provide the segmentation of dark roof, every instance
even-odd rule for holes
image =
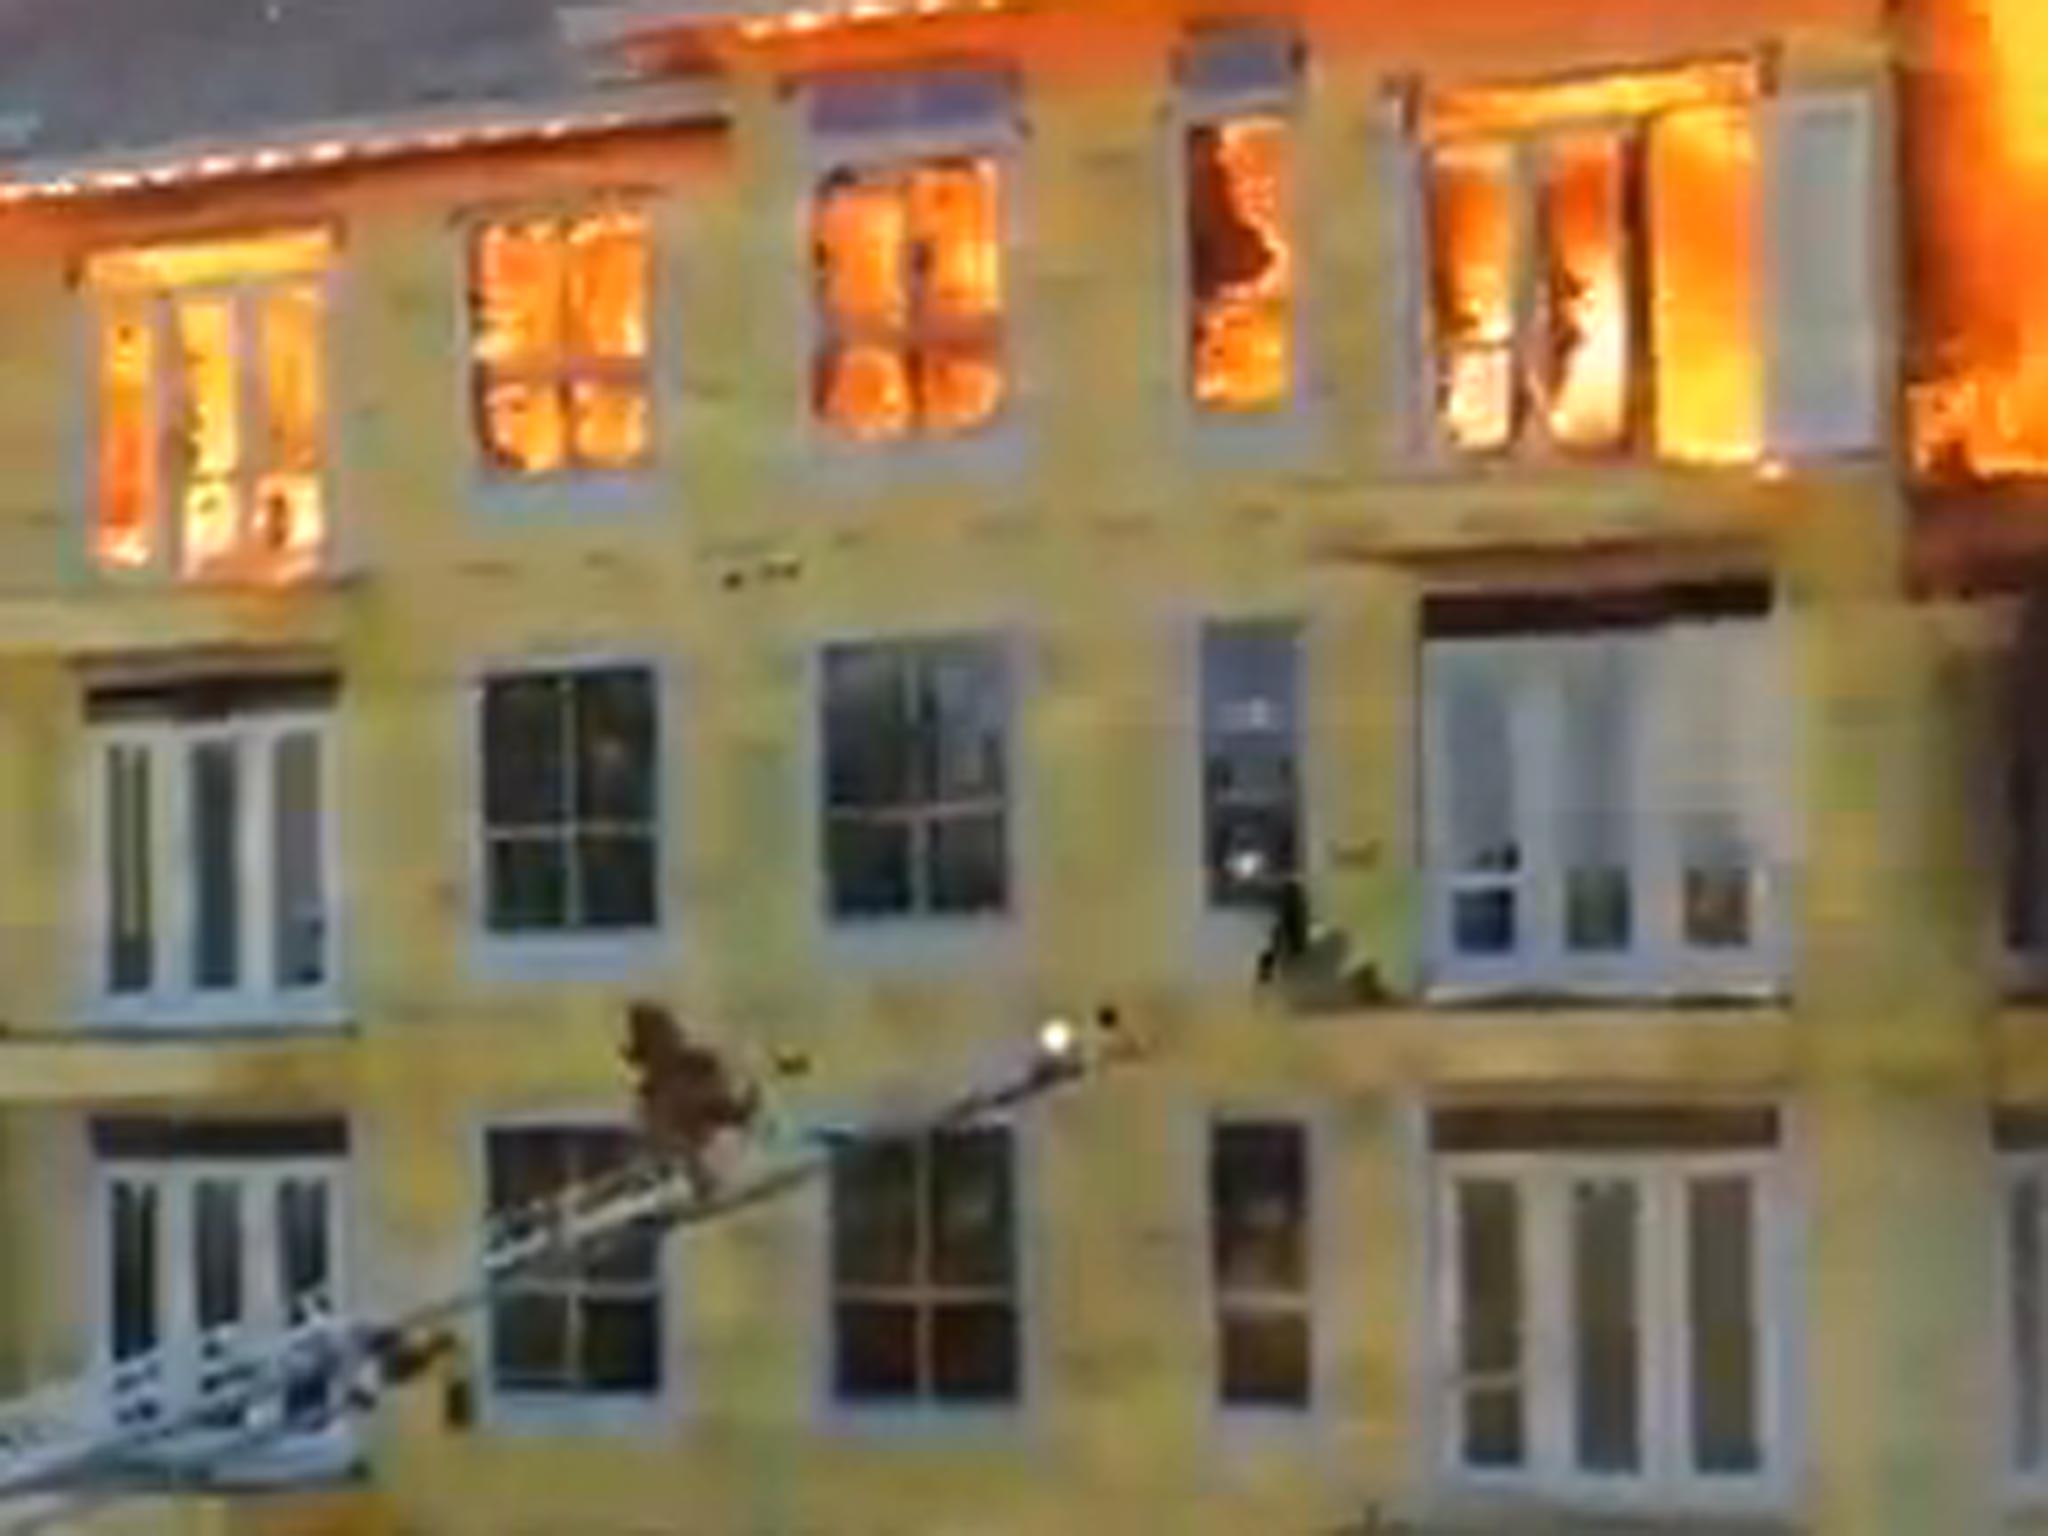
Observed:
[[[475,103],[534,102],[590,92],[586,65],[563,40],[557,18],[561,0],[0,0],[0,160],[63,158],[187,141],[238,138],[271,129]]]

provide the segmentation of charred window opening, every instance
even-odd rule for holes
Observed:
[[[1287,228],[1291,148],[1290,125],[1277,115],[1251,114],[1193,126],[1187,135],[1187,191],[1191,317],[1192,389],[1199,406],[1226,411],[1266,408],[1284,403],[1292,391],[1294,256]]]
[[[1435,413],[1444,441],[1463,452],[1488,452],[1529,445],[1571,452],[1649,449],[1676,461],[1729,462],[1753,458],[1760,430],[1761,375],[1754,318],[1756,154],[1748,72],[1704,66],[1654,75],[1623,75],[1546,87],[1451,92],[1430,101],[1425,119]]]
[[[139,571],[164,565],[195,578],[293,580],[311,572],[324,545],[325,294],[321,276],[331,257],[331,239],[324,231],[295,231],[241,239],[105,252],[88,261],[84,278],[98,301],[96,562],[110,571]]]
[[[960,436],[993,421],[1006,395],[1000,169],[991,157],[940,157],[883,170],[835,170],[818,189],[813,216],[814,266],[820,334],[813,370],[813,409],[818,420],[838,435],[860,443]]]
[[[476,232],[471,245],[472,385],[477,434],[486,462],[494,472],[515,477],[630,467],[645,458],[649,441],[648,332],[650,253],[647,218],[636,210],[610,209],[575,217],[492,222]]]

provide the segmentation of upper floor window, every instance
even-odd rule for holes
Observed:
[[[342,1205],[347,1127],[336,1121],[173,1121],[123,1118],[94,1121],[104,1270],[96,1279],[105,1324],[100,1349],[108,1370],[108,1410],[116,1422],[130,1429],[185,1416],[202,1393],[221,1391],[304,1337],[301,1359],[312,1356],[311,1330],[338,1316],[345,1302]],[[261,1402],[211,1415],[153,1443],[148,1453],[174,1462],[188,1456],[218,1466],[223,1456],[278,1471],[295,1466],[332,1472],[348,1452],[346,1414],[338,1414],[337,1384],[309,1370],[286,1389],[281,1404]]]
[[[94,766],[92,827],[96,989],[100,1006],[116,1013],[212,1022],[270,1020],[331,1006],[335,991],[335,914],[339,889],[331,762],[331,679],[313,678],[100,690],[88,701]]]
[[[1306,1407],[1313,1393],[1310,1264],[1310,1174],[1307,1135],[1300,1124],[1274,1120],[1229,1120],[1211,1126],[1208,1169],[1217,1342],[1217,1388],[1221,1402],[1231,1407]]]
[[[651,1395],[661,1389],[663,1345],[659,1230],[635,1225],[574,1255],[518,1273],[494,1289],[488,1321],[490,1383],[499,1393],[557,1398],[569,1394]],[[634,1140],[625,1130],[593,1127],[521,1126],[492,1128],[487,1134],[487,1215],[494,1233],[509,1242],[537,1229],[537,1212],[557,1191],[614,1174],[634,1156]]]
[[[831,1291],[835,1394],[845,1401],[870,1403],[998,1404],[1015,1401],[1020,1391],[1020,1332],[1011,1133],[1002,1126],[971,1126],[886,1142],[848,1146],[834,1161],[831,1186]]]
[[[495,935],[606,933],[650,928],[658,923],[658,848],[657,729],[654,675],[645,666],[595,666],[513,673],[486,680],[481,697],[483,906],[485,927]]]
[[[1291,622],[1255,620],[1218,623],[1205,627],[1201,641],[1202,823],[1208,898],[1217,906],[1263,905],[1276,885],[1299,875],[1302,834],[1299,773],[1299,631]]]
[[[649,448],[649,330],[650,242],[647,217],[639,210],[612,207],[569,216],[504,219],[484,223],[471,235],[470,274],[472,398],[478,442],[488,468],[504,476],[531,477],[566,471],[627,469],[643,461]]]
[[[811,123],[824,163],[810,209],[815,326],[811,395],[812,416],[833,435],[859,443],[952,438],[983,428],[999,415],[1009,391],[1004,221],[1011,84],[1003,75],[975,70],[935,70],[920,74],[831,77],[811,86]]]
[[[1777,1116],[1769,1108],[1663,1106],[1618,1108],[1460,1108],[1433,1115],[1436,1294],[1444,1306],[1444,1454],[1459,1476],[1573,1495],[1678,1503],[1754,1502],[1781,1482],[1786,1469],[1784,1387],[1797,1299],[1782,1285],[1785,1218],[1775,1178]]]
[[[1193,401],[1204,410],[1231,412],[1284,406],[1295,393],[1296,251],[1292,222],[1294,132],[1291,111],[1300,65],[1298,44],[1287,34],[1258,28],[1232,28],[1192,39],[1182,60],[1189,379]]]
[[[1504,595],[1435,598],[1426,606],[1424,766],[1431,971],[1443,985],[1667,990],[1769,985],[1781,971],[1792,804],[1796,796],[1780,655],[1760,587],[1728,584],[1592,596]]]
[[[1008,767],[1009,692],[1006,660],[1000,642],[985,638],[953,637],[828,646],[822,659],[825,851],[829,910],[834,917],[949,916],[1002,911],[1009,901]]]
[[[1651,450],[1673,459],[1724,461],[1752,458],[1762,435],[1763,372],[1758,335],[1756,72],[1744,64],[1711,63],[1663,71],[1610,75],[1542,85],[1458,88],[1431,95],[1423,102],[1435,415],[1440,438],[1454,450],[1490,451],[1529,446],[1565,452]]]
[[[96,254],[84,266],[97,324],[97,479],[92,546],[96,562],[108,570],[170,569],[185,577],[275,581],[301,578],[317,566],[327,539],[325,286],[334,241],[325,230],[301,230],[234,240],[132,248]]]

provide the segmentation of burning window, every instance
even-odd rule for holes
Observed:
[[[1192,382],[1196,402],[1216,411],[1255,409],[1282,404],[1291,394],[1294,261],[1286,226],[1291,140],[1288,124],[1279,116],[1256,114],[1199,124],[1188,130],[1187,184]]]
[[[471,281],[473,388],[478,436],[491,469],[514,477],[630,467],[645,458],[649,440],[648,333],[650,250],[647,218],[636,210],[608,209],[573,217],[494,222],[473,237]]]
[[[1429,103],[1427,119],[1435,410],[1445,440],[1459,449],[1484,452],[1532,442],[1567,451],[1609,451],[1644,445],[1673,460],[1728,461],[1752,457],[1760,431],[1761,378],[1754,318],[1756,154],[1748,72],[1723,65],[1538,87],[1452,92]]]
[[[310,572],[324,543],[324,289],[319,278],[332,253],[326,233],[297,231],[247,239],[107,252],[88,261],[85,280],[98,301],[98,465],[94,554],[107,569],[138,570],[166,563],[188,576],[288,580]]]
[[[868,442],[961,435],[989,423],[1002,406],[1006,385],[1003,345],[1004,308],[999,167],[988,157],[942,157],[887,169],[834,171],[818,190],[813,217],[814,265],[820,333],[814,365],[813,406],[818,419],[849,440]]]

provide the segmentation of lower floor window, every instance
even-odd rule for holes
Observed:
[[[836,1395],[851,1402],[1002,1403],[1019,1395],[1019,1329],[1010,1133],[1002,1127],[978,1126],[844,1148],[835,1161],[831,1185],[833,1369]]]
[[[1774,1435],[1783,1310],[1772,1260],[1779,1222],[1771,1145],[1753,1138],[1775,1123],[1767,1111],[1507,1112],[1491,1127],[1487,1111],[1459,1111],[1437,1117],[1440,1295],[1448,1309],[1448,1452],[1452,1465],[1470,1474],[1544,1484],[1708,1496],[1756,1487],[1779,1470]]]
[[[341,1301],[341,1200],[345,1147],[338,1122],[243,1123],[115,1121],[94,1126],[99,1149],[104,1267],[104,1348],[115,1419],[135,1426],[181,1418],[204,1398],[232,1396],[257,1366],[297,1347],[309,1367],[282,1395],[231,1407],[207,1421],[211,1427],[242,1433],[260,1427],[317,1429],[332,1421],[337,1383],[316,1368],[310,1329],[338,1311]]]
[[[498,1391],[515,1394],[654,1394],[661,1386],[662,1328],[658,1233],[650,1226],[633,1226],[570,1255],[521,1272],[498,1289],[490,1309],[488,1328],[491,1382]],[[490,1130],[487,1139],[487,1217],[494,1229],[515,1236],[523,1230],[515,1214],[571,1184],[582,1184],[616,1171],[634,1155],[634,1139],[621,1128],[524,1126]]]

